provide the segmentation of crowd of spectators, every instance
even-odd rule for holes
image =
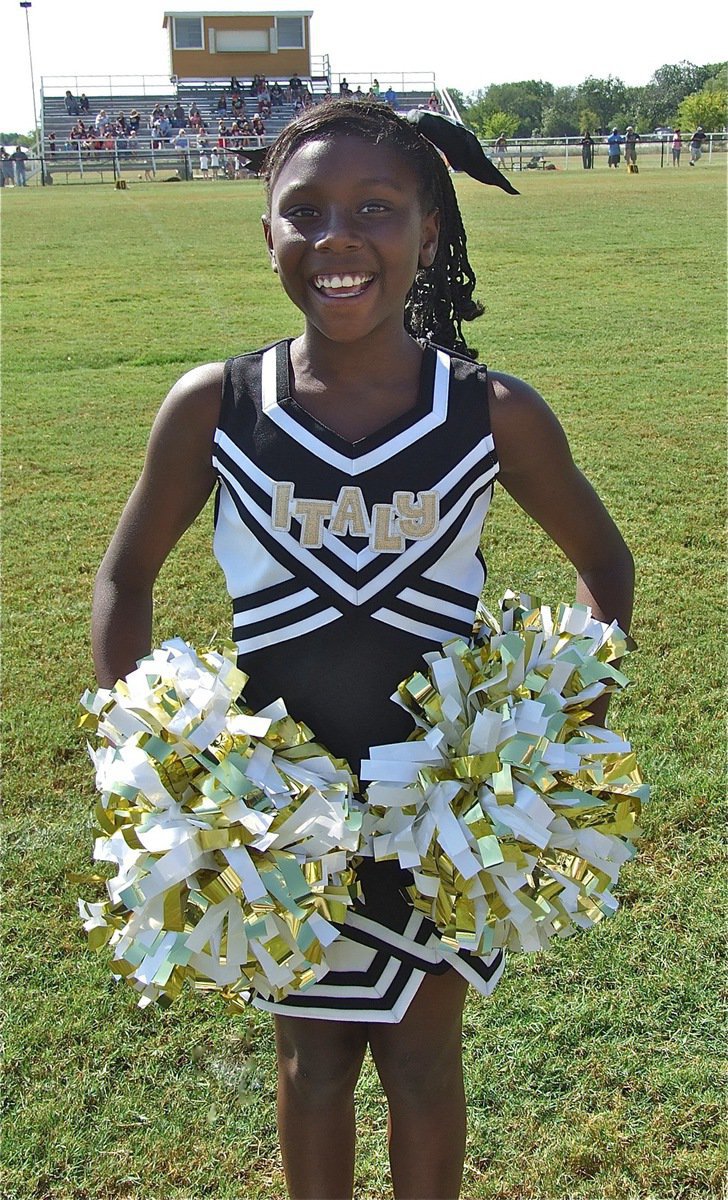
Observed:
[[[50,158],[56,157],[61,150],[91,157],[98,152],[120,151],[132,154],[171,148],[188,153],[196,148],[207,162],[201,170],[207,178],[230,173],[229,164],[232,160],[234,174],[244,169],[242,150],[265,145],[267,133],[266,125],[284,105],[290,105],[295,115],[314,104],[333,97],[330,89],[315,98],[310,83],[294,73],[287,83],[278,79],[271,83],[262,75],[255,75],[249,83],[242,83],[235,75],[210,106],[207,122],[195,99],[186,108],[179,97],[176,102],[157,103],[145,117],[135,107],[127,115],[123,110],[114,115],[102,106],[92,119],[89,98],[83,93],[77,97],[67,89],[64,99],[66,112],[76,119],[62,146],[58,145],[55,133],[47,136],[47,152]],[[359,86],[353,91],[343,76],[338,89],[338,96],[384,102],[396,108],[398,98],[391,85],[383,92],[376,78],[366,93]],[[434,92],[427,107],[440,107]]]

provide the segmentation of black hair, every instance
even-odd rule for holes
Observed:
[[[418,133],[414,125],[400,117],[386,104],[356,100],[334,99],[308,109],[286,126],[269,150],[261,173],[266,182],[268,203],[277,174],[300,147],[311,141],[329,139],[342,134],[358,137],[366,142],[390,146],[401,154],[417,178],[421,200],[428,212],[438,208],[440,215],[438,248],[432,266],[418,270],[405,305],[405,327],[413,337],[427,340],[472,358],[477,357],[477,352],[468,347],[462,333],[461,322],[473,320],[484,312],[482,304],[473,298],[476,277],[467,255],[467,239],[455,192],[446,163],[434,146]]]

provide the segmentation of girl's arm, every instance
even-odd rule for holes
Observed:
[[[538,393],[522,381],[499,373],[491,373],[489,391],[493,434],[500,463],[500,481],[524,511],[532,517],[564,552],[577,570],[576,601],[590,605],[596,617],[607,623],[616,618],[623,631],[628,631],[631,619],[634,582],[634,565],[632,557],[618,529],[591,485],[575,465],[563,430],[555,416]]]
[[[152,427],[143,471],[127,503],[97,575],[94,592],[92,624],[92,642],[97,679],[101,686],[109,687],[134,668],[138,660],[151,650],[153,585],[167,555],[204,506],[214,486],[215,477],[211,463],[212,441],[219,416],[223,366],[218,362],[194,369],[177,381],[166,398]]]

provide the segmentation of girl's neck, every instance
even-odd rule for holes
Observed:
[[[365,343],[338,343],[305,333],[291,344],[292,381],[294,396],[299,405],[333,431],[352,443],[381,430],[415,406],[418,400],[423,349],[402,329],[402,337],[393,345],[367,338]]]
[[[291,345],[291,357],[295,372],[321,381],[324,385],[335,386],[340,381],[351,387],[353,380],[359,380],[363,388],[376,387],[383,383],[389,386],[396,381],[418,373],[423,350],[403,327],[393,334],[388,331],[377,332],[365,339],[355,342],[336,342],[321,336],[318,331],[309,327]]]

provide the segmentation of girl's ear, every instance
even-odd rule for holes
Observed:
[[[271,267],[273,271],[277,273],[277,265],[272,240],[270,218],[264,213],[261,218],[264,234],[270,257]]]
[[[440,224],[440,209],[436,209],[423,218],[421,240],[418,264],[420,268],[426,269],[433,264],[438,248]]]

